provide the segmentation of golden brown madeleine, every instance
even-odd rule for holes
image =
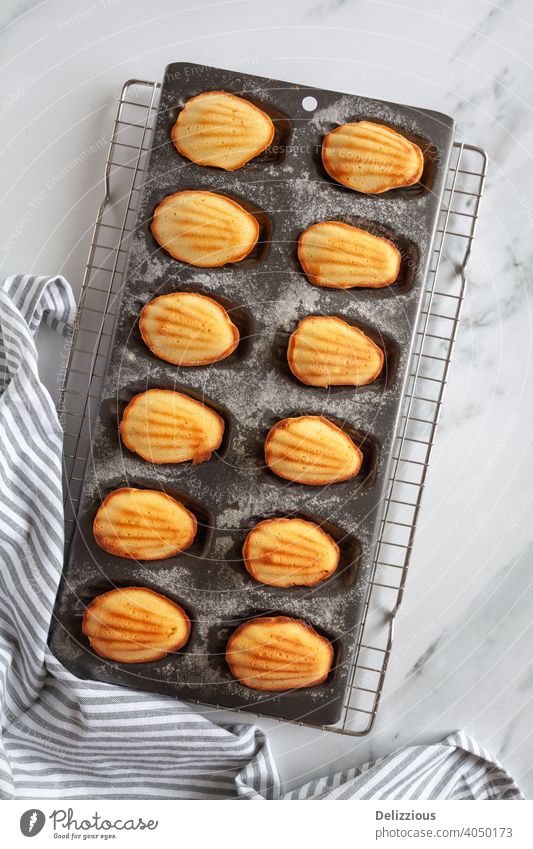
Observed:
[[[228,171],[237,170],[268,147],[274,136],[274,124],[266,113],[243,98],[227,92],[219,91],[209,91],[191,98],[186,103],[172,129],[172,141],[179,152],[193,162],[200,165],[218,167]]]
[[[155,209],[151,227],[152,234],[160,246],[176,259],[197,267],[218,267],[244,259],[253,250],[259,235],[259,224],[255,217],[235,201],[225,196],[207,191],[186,190],[167,196]]]
[[[362,121],[354,123],[347,123],[333,130],[325,137],[322,147],[322,161],[327,172],[336,181],[356,191],[377,194],[396,188],[409,186],[419,181],[423,171],[424,159],[420,147],[389,127],[373,122]]]
[[[97,544],[106,551],[115,556],[140,560],[156,560],[168,558],[188,548],[192,543],[196,535],[197,523],[195,516],[178,501],[165,493],[158,491],[125,487],[113,491],[105,498],[96,515],[93,525],[93,532]]]
[[[102,657],[124,663],[141,663],[159,659],[183,647],[189,639],[191,627],[190,619],[182,608],[168,598],[144,587],[128,587],[111,590],[97,597],[88,605],[83,616],[82,631],[88,638],[92,649]]]
[[[371,383],[381,372],[384,360],[383,352],[363,331],[350,325],[337,316],[306,316],[291,335],[289,342],[287,356],[289,366],[293,374],[303,383],[308,385],[326,387],[334,385],[347,385],[360,386]]]
[[[316,586],[336,571],[339,561],[339,548],[332,538],[316,523],[298,518],[278,518],[261,521],[248,533],[243,549],[243,557],[247,571],[258,581],[264,584],[280,587],[303,586]]]
[[[301,234],[298,244],[298,256],[303,269],[311,283],[318,286],[341,289],[347,289],[356,287],[381,288],[390,285],[396,281],[400,270],[401,260],[400,252],[390,240],[376,236],[363,229],[335,221],[324,221],[311,226]]]
[[[122,441],[126,447],[148,461],[154,463],[182,463],[190,460],[195,464],[209,460],[213,451],[218,449],[222,441],[225,426],[223,418],[211,408],[182,393],[170,390],[151,389],[134,397],[125,409],[120,426],[120,433]]]
[[[253,618],[239,626],[228,641],[226,652],[226,659],[233,676],[246,686],[254,690],[277,691],[313,686],[324,681],[330,672],[334,656],[332,644],[304,621],[283,616]]]
[[[265,444],[265,460],[268,467],[276,474],[285,479],[303,484],[314,485],[325,485],[350,479],[358,474],[362,461],[362,452],[343,431],[327,419],[320,416],[302,416],[295,418],[286,418],[273,426],[267,436]]]
[[[225,309],[215,300],[207,296],[195,293],[177,292],[155,298],[142,309],[139,320],[139,327],[143,340],[153,353],[162,360],[181,366],[195,366],[213,363],[226,358],[234,351],[240,341],[240,335]]]

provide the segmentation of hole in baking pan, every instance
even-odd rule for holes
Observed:
[[[149,292],[147,297],[134,301],[130,318],[130,330],[128,334],[128,351],[137,356],[144,356],[153,362],[163,363],[176,370],[182,369],[185,374],[193,373],[197,370],[201,372],[208,368],[230,368],[245,360],[249,353],[251,342],[254,332],[254,319],[248,308],[236,304],[217,292],[209,291],[193,281],[183,284],[179,281],[168,280],[155,290]],[[157,357],[143,341],[139,327],[139,319],[140,313],[144,306],[156,298],[164,295],[183,292],[205,295],[223,306],[232,321],[239,331],[240,339],[236,348],[229,356],[210,364],[191,366],[181,366],[170,363]],[[143,283],[139,283],[140,290]]]
[[[102,574],[98,580],[85,583],[77,587],[75,602],[69,613],[63,619],[66,629],[87,655],[83,659],[77,658],[76,662],[82,670],[90,671],[95,658],[100,662],[110,667],[110,677],[114,668],[139,671],[143,669],[148,673],[151,668],[161,666],[170,657],[178,658],[186,654],[190,645],[195,629],[195,616],[191,605],[180,596],[167,590],[162,590],[154,581],[136,581],[134,577],[128,581],[122,578],[114,580]],[[84,613],[89,604],[97,597],[109,591],[129,587],[143,587],[166,597],[183,608],[191,623],[191,628],[188,640],[182,648],[172,652],[157,660],[134,664],[122,663],[102,657],[91,649],[88,638],[82,633],[82,622]]]
[[[361,195],[379,200],[415,196],[431,191],[433,185],[439,158],[439,152],[436,146],[423,137],[408,131],[403,128],[372,116],[356,115],[347,118],[343,121],[326,125],[322,132],[315,135],[311,141],[312,156],[318,175],[333,187],[341,191],[350,193],[356,196]],[[325,137],[328,133],[345,123],[354,123],[365,120],[381,124],[391,128],[419,146],[423,154],[424,160],[423,172],[420,179],[416,184],[389,190],[379,194],[367,194],[358,192],[334,180],[327,172],[322,161],[322,144]]]
[[[137,476],[125,481],[122,477],[106,481],[105,485],[99,486],[98,493],[91,508],[86,511],[89,519],[88,527],[84,530],[90,532],[91,548],[94,543],[93,553],[98,552],[99,556],[112,557],[113,562],[118,561],[135,565],[135,561],[113,556],[108,554],[97,546],[92,533],[92,523],[101,504],[107,496],[117,489],[124,487],[153,490],[165,493],[179,502],[195,516],[197,523],[197,530],[195,538],[190,547],[172,557],[161,560],[147,561],[140,561],[141,565],[146,563],[150,569],[159,563],[167,565],[187,554],[194,556],[203,555],[210,543],[214,521],[213,513],[197,500],[180,490],[159,479]]]
[[[171,132],[174,125],[187,100],[203,93],[209,89],[200,89],[192,93],[176,106],[167,110],[165,124],[169,143],[185,167],[196,169],[199,174],[203,171],[215,171],[221,173],[235,174],[241,178],[246,176],[246,172],[254,172],[270,164],[280,162],[285,158],[292,133],[292,127],[290,119],[285,114],[268,103],[253,97],[246,93],[230,87],[225,87],[224,91],[240,97],[260,109],[267,114],[274,124],[274,135],[272,141],[267,148],[240,168],[235,171],[228,172],[215,166],[207,166],[194,163],[180,153],[174,146],[171,139]]]
[[[325,219],[310,222],[308,227],[296,229],[292,238],[292,256],[294,267],[302,274],[308,285],[312,285],[319,290],[324,290],[332,296],[338,295],[340,305],[346,298],[346,293],[355,293],[360,292],[370,296],[374,299],[386,298],[409,291],[413,285],[418,265],[418,253],[414,244],[407,238],[401,234],[382,224],[354,214],[349,216],[331,216]],[[375,236],[386,239],[392,243],[398,250],[400,254],[400,267],[398,275],[394,282],[383,287],[358,286],[347,288],[322,287],[311,284],[301,265],[298,255],[298,243],[300,235],[311,226],[321,220],[337,221],[366,231]]]
[[[239,573],[245,582],[245,586],[255,586],[271,594],[273,604],[275,604],[276,594],[288,593],[295,601],[300,598],[304,599],[319,592],[329,595],[337,591],[343,592],[355,584],[361,553],[361,545],[355,536],[331,521],[306,512],[296,511],[289,513],[276,511],[267,515],[256,515],[242,522],[242,531],[232,533],[232,543],[225,558],[229,568]],[[247,534],[264,519],[297,518],[317,524],[335,541],[339,548],[339,564],[336,571],[327,579],[313,586],[277,587],[260,583],[249,574],[244,563],[242,551]]]
[[[173,194],[172,192],[155,198],[152,204],[152,215],[147,222],[143,225],[150,254],[152,259],[156,257],[160,259],[165,258],[179,264],[180,267],[189,269],[192,275],[196,270],[204,273],[208,270],[213,273],[220,269],[244,269],[264,261],[267,257],[272,239],[272,221],[267,212],[239,195],[225,191],[217,190],[216,194],[220,195],[236,202],[254,217],[259,225],[259,233],[257,242],[251,252],[241,260],[233,263],[228,263],[223,266],[196,266],[174,258],[157,242],[151,231],[151,225],[153,218],[153,211],[165,198]],[[178,191],[210,191],[194,185],[185,185],[180,187]]]
[[[310,112],[315,111],[318,106],[318,100],[313,96],[308,95],[302,99],[302,106],[305,111]]]
[[[207,396],[203,392],[192,389],[166,377],[155,378],[148,374],[144,379],[120,388],[116,396],[106,400],[101,404],[100,411],[102,422],[115,431],[121,449],[126,456],[132,456],[141,459],[127,448],[120,439],[119,425],[126,407],[135,396],[152,389],[161,389],[179,392],[196,400],[215,411],[223,418],[225,426],[222,441],[220,446],[206,463],[214,462],[225,457],[229,450],[233,434],[233,417],[227,408]],[[190,467],[190,460],[183,463],[171,464],[160,464],[164,466],[171,466],[177,470],[181,467]]]
[[[317,397],[323,398],[325,394],[338,394],[350,392],[355,394],[371,391],[382,391],[389,388],[393,383],[397,368],[399,356],[398,346],[391,337],[383,334],[377,329],[349,316],[342,315],[341,310],[334,313],[330,312],[318,313],[311,313],[307,315],[320,315],[337,317],[366,334],[381,350],[384,356],[383,366],[379,375],[371,382],[362,386],[336,385],[325,387],[314,386],[303,383],[292,373],[287,360],[289,339],[291,335],[297,328],[300,320],[307,316],[303,315],[299,319],[289,325],[287,330],[280,328],[275,332],[272,354],[273,363],[278,374],[307,393],[316,393]]]
[[[301,610],[291,606],[291,602],[287,602],[286,609],[279,609],[280,597],[271,609],[255,607],[245,608],[240,616],[221,616],[219,621],[208,630],[208,648],[210,660],[218,667],[219,673],[227,680],[233,681],[238,688],[248,694],[256,694],[258,699],[270,699],[286,695],[296,699],[299,693],[303,696],[311,692],[331,685],[342,662],[342,639],[329,628],[323,626],[317,622],[315,617],[302,614]],[[332,645],[334,654],[331,669],[326,680],[311,687],[302,688],[297,690],[267,691],[256,691],[246,687],[233,677],[225,657],[227,644],[231,636],[239,626],[250,620],[277,616],[288,617],[304,622],[315,630],[317,634],[327,639]]]
[[[367,490],[374,484],[379,462],[379,446],[376,438],[346,421],[322,411],[299,409],[295,411],[287,411],[285,414],[273,417],[268,413],[259,425],[258,432],[262,437],[261,441],[256,441],[256,463],[267,480],[280,488],[294,487],[305,493],[318,493],[331,490],[343,497],[348,497],[348,493],[355,495],[359,489]],[[357,475],[344,481],[321,485],[311,485],[287,480],[277,475],[266,465],[264,447],[268,433],[273,426],[286,418],[293,418],[318,415],[328,420],[342,430],[359,448],[363,455],[361,466]]]

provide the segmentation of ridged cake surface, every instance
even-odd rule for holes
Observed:
[[[155,209],[151,227],[152,234],[160,246],[176,259],[197,267],[218,267],[244,259],[253,250],[259,235],[259,225],[257,219],[237,202],[223,195],[207,191],[195,190],[184,190],[168,196]]]
[[[151,389],[134,397],[125,409],[120,426],[121,439],[126,447],[148,461],[154,463],[178,463],[191,461],[195,464],[207,461],[220,446],[224,431],[224,419],[209,407],[185,394],[171,390]]]
[[[323,387],[338,385],[362,386],[375,380],[381,372],[384,360],[383,352],[363,331],[334,316],[308,316],[301,320],[297,328],[290,337],[287,356],[289,366],[293,374],[304,384]]]
[[[200,165],[218,167],[228,171],[233,171],[240,168],[267,148],[274,136],[274,123],[264,111],[243,98],[227,92],[219,91],[209,91],[190,98],[182,109],[172,130],[172,141],[179,152],[193,162]]]
[[[265,460],[267,465],[275,474],[287,480],[310,485],[324,485],[343,481],[353,477],[359,472],[362,460],[362,453],[349,436],[326,418],[319,416],[302,416],[282,420],[273,426],[268,435],[265,444]]]
[[[374,235],[363,229],[337,221],[324,221],[313,225],[301,234],[298,244],[298,257],[305,273],[312,284],[328,288],[347,289],[355,287],[380,288],[390,285],[395,282],[400,272],[401,260],[400,252],[390,240]]]
[[[251,689],[267,691],[287,690],[313,686],[325,680],[331,669],[334,653],[331,643],[302,620],[281,616],[252,619],[242,624],[233,634],[228,642],[226,653],[226,660],[234,677]]]
[[[92,649],[102,657],[123,663],[142,663],[159,659],[183,647],[189,639],[191,625],[189,617],[181,607],[168,598],[144,587],[127,587],[112,590],[97,597],[88,605],[83,616],[82,631],[88,638]]]
[[[96,515],[93,525],[93,532],[97,544],[106,551],[115,556],[139,560],[156,560],[168,558],[188,548],[192,543],[196,535],[197,523],[195,516],[178,501],[161,491],[125,487],[113,491],[105,498]]]
[[[140,332],[145,343],[156,356],[165,361],[180,366],[193,366],[210,364],[228,357],[235,349],[239,342],[239,331],[224,308],[215,300],[207,296],[195,293],[177,292],[153,298],[141,311],[139,322]]]
[[[258,581],[264,584],[280,587],[303,586],[314,586],[326,579],[337,570],[339,559],[339,548],[332,538],[316,523],[298,518],[276,518],[262,521],[249,532],[243,548],[243,557],[247,571]]]
[[[356,191],[377,194],[396,188],[410,186],[419,181],[423,173],[424,159],[420,147],[395,130],[382,124],[366,121],[343,124],[325,137],[322,147],[322,161],[327,172],[336,181]]]

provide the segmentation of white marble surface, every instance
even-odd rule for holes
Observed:
[[[466,304],[389,671],[377,724],[372,735],[358,740],[265,721],[283,778],[292,785],[329,770],[356,763],[414,741],[429,741],[462,726],[493,751],[533,798],[531,624],[533,609],[531,523],[533,492],[531,477],[530,307],[528,302],[533,256],[533,131],[531,51],[533,12],[528,0],[426,2],[314,0],[290,3],[286,0],[192,3],[188,0],[156,0],[152,3],[111,0],[10,0],[1,7],[2,87],[2,276],[15,272],[63,273],[78,290],[99,197],[107,136],[121,83],[130,77],[159,78],[168,61],[188,60],[438,109],[456,117],[459,138],[486,147],[492,160],[470,277]],[[60,344],[44,332],[40,338],[43,377],[55,392]],[[82,152],[78,167],[68,166]]]

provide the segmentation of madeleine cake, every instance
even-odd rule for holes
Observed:
[[[171,133],[173,143],[179,152],[194,163],[204,166],[214,166],[229,171],[237,170],[266,149],[274,137],[274,124],[265,112],[243,98],[224,91],[208,91],[189,99],[180,113]]]
[[[178,501],[170,496],[160,491],[126,487],[115,490],[107,496],[98,510],[93,525],[93,534],[98,545],[109,553],[115,556],[140,560],[156,560],[168,558],[188,548],[192,543],[196,535],[197,523],[195,516]]]
[[[187,292],[177,292],[157,297],[145,305],[140,314],[139,323],[140,332],[145,343],[158,358],[176,365],[185,366],[195,366],[213,363],[228,357],[237,347],[240,337],[239,331],[224,308],[216,300],[204,295]]]
[[[127,448],[151,463],[181,463],[189,460],[196,464],[209,460],[213,452],[219,448],[222,441],[225,426],[223,418],[211,408],[185,394],[171,390],[151,389],[134,397],[125,409],[120,426],[120,433],[122,441]]]
[[[349,436],[326,418],[308,415],[299,417],[284,419],[273,426],[268,434],[265,444],[265,460],[268,467],[277,475],[287,480],[310,485],[324,485],[344,481],[358,474],[362,461],[362,453]]]
[[[151,227],[152,234],[160,246],[176,259],[197,267],[218,267],[244,259],[253,250],[259,235],[259,225],[257,219],[237,202],[225,196],[208,191],[186,190],[167,196],[155,209]]]
[[[287,356],[289,366],[292,372],[302,383],[313,386],[327,387],[334,385],[345,385],[360,386],[371,383],[381,372],[384,360],[383,352],[363,331],[334,316],[317,316],[306,316],[291,335],[289,342]]]
[[[243,623],[232,635],[227,644],[226,659],[233,676],[248,688],[265,691],[279,691],[313,686],[322,682],[327,678],[332,666],[334,656],[333,645],[304,621],[283,616],[256,618]]]
[[[82,631],[88,638],[92,649],[102,657],[123,663],[142,663],[159,659],[183,647],[189,639],[191,627],[190,619],[182,608],[168,598],[144,587],[128,587],[111,590],[97,597],[86,608],[82,623]]]
[[[332,538],[316,523],[298,518],[277,518],[264,520],[256,525],[248,534],[243,549],[243,558],[247,571],[260,583],[280,587],[303,586],[314,587],[336,571],[339,561],[339,548]]]
[[[380,288],[390,285],[396,281],[400,271],[401,255],[396,246],[388,239],[376,236],[363,229],[335,221],[323,221],[311,226],[300,235],[298,246],[298,256],[303,269],[311,283],[318,286],[341,289],[357,287]]]
[[[424,164],[424,158],[420,147],[396,131],[382,124],[366,121],[343,124],[325,136],[322,148],[322,160],[327,173],[336,181],[359,192],[378,194],[396,188],[410,186],[419,181],[422,175]]]

